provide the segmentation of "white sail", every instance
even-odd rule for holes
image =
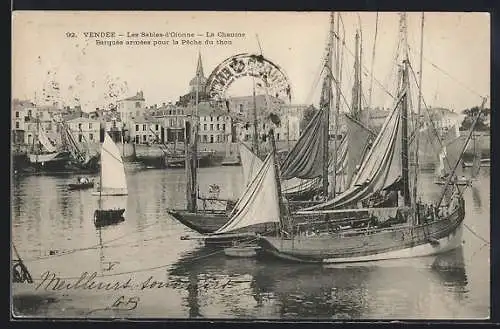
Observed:
[[[261,167],[264,162],[244,144],[240,143],[239,147],[240,159],[242,167],[243,175],[243,181],[246,186],[251,183],[253,179]]]
[[[101,163],[101,178],[100,187],[101,191],[93,194],[108,195],[124,195],[128,194],[127,185],[123,161],[119,150],[108,134],[105,134],[105,139],[101,149],[101,155],[100,159]]]
[[[274,166],[275,166],[273,154],[271,152],[267,157],[254,179],[246,188],[233,210],[229,221],[215,232],[215,234],[226,233],[234,231],[242,228],[264,223],[280,222],[280,215],[278,189]]]

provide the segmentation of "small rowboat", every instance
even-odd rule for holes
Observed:
[[[77,183],[69,184],[68,187],[69,190],[80,190],[92,188],[94,187],[94,182],[92,181],[87,181],[89,182]]]
[[[453,180],[449,183],[453,185],[464,186],[468,186],[472,185],[472,179],[462,178],[460,179]],[[438,185],[445,185],[447,182],[447,180],[445,179],[437,179],[434,183]]]
[[[258,252],[261,248],[262,247],[256,246],[237,246],[235,247],[225,248],[224,251],[225,255],[230,257],[249,258],[256,257]]]

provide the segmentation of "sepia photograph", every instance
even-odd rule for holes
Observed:
[[[85,11],[13,11],[12,16],[11,173],[11,254],[10,319],[198,319],[253,320],[487,320],[490,316],[490,14],[482,12],[364,12]]]

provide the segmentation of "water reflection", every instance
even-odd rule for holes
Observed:
[[[180,284],[188,281],[186,301],[190,317],[199,317],[203,312],[203,305],[211,305],[219,303],[235,312],[238,307],[243,308],[241,316],[252,318],[270,308],[276,308],[277,313],[270,317],[327,319],[390,318],[408,318],[408,314],[446,318],[446,314],[438,313],[447,311],[447,298],[434,298],[442,287],[458,301],[464,300],[467,290],[467,281],[462,248],[434,257],[423,258],[416,261],[393,261],[340,266],[301,265],[276,262],[270,259],[240,259],[228,258],[223,254],[207,247],[202,247],[192,252],[189,252],[173,265],[169,271],[171,280]],[[253,301],[247,301],[245,305],[241,305],[241,293],[252,296]],[[224,294],[225,299],[217,298]]]

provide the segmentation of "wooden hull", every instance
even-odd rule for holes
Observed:
[[[123,215],[125,211],[125,209],[97,209],[94,213],[94,224],[97,226],[102,226],[114,224],[124,221],[124,219]]]
[[[205,211],[201,210],[195,213],[189,212],[185,210],[168,210],[167,212],[173,217],[181,223],[191,229],[199,233],[204,234],[210,233],[214,232],[225,224],[229,219],[228,214],[224,211]]]
[[[429,256],[455,249],[462,244],[462,224],[464,217],[463,203],[456,210],[446,218],[416,226],[412,229],[406,225],[402,225],[384,229],[373,229],[362,232],[347,231],[334,234],[320,235],[312,237],[298,236],[291,239],[281,239],[277,237],[261,237],[259,244],[266,253],[285,260],[300,262],[325,263],[346,263]]]
[[[92,188],[94,187],[94,182],[88,182],[90,183],[76,184],[69,184],[68,187],[69,190],[80,190]]]

